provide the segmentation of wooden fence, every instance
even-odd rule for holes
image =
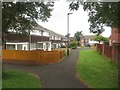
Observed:
[[[54,63],[60,61],[64,56],[64,51],[42,51],[36,50],[30,51],[16,50],[2,50],[2,56],[3,64],[5,62],[10,63],[25,64],[45,64]]]
[[[111,58],[112,60],[112,46],[104,45],[103,44],[103,49],[104,49],[102,53],[103,53],[103,56],[104,54],[107,58]]]
[[[111,46],[103,44],[97,44],[97,51],[101,54],[115,62],[120,62],[120,44],[113,43],[113,45]]]
[[[97,50],[101,55],[102,51],[102,44],[97,44],[96,47],[97,45]]]

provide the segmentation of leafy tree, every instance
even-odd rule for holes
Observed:
[[[5,37],[8,32],[9,34],[9,30],[16,31],[16,33],[28,34],[30,29],[35,28],[33,27],[37,25],[37,23],[36,21],[38,20],[47,21],[47,18],[50,18],[51,14],[51,12],[53,9],[51,8],[55,5],[54,4],[53,2],[2,2],[2,29],[3,37],[3,41],[6,42]]]
[[[70,34],[68,34],[66,35],[64,36],[68,38],[70,37]]]
[[[51,7],[53,7],[53,3],[47,2],[46,4],[42,2],[38,3],[40,2],[15,2],[17,3],[9,2],[3,2],[2,9],[2,18],[3,18],[2,20],[3,32],[8,32],[9,27],[11,29],[19,30],[21,32],[22,32],[21,30],[25,30],[31,28],[31,26],[32,26],[34,22],[35,24],[37,19],[38,21],[38,19],[43,21],[47,21],[47,18],[50,18],[52,9]]]
[[[104,37],[101,35],[97,36],[94,38],[94,40],[99,42],[100,44],[101,41],[106,42],[109,40],[108,38]]]
[[[77,42],[76,41],[72,41],[71,43],[70,41],[70,48],[74,48],[72,49],[77,48]]]
[[[79,46],[79,42],[81,39],[82,34],[83,35],[82,31],[77,31],[74,35],[74,36],[76,39],[78,43]]]
[[[74,38],[75,37],[77,41],[80,41],[82,34],[83,36],[82,31],[78,31],[74,34]]]
[[[89,28],[91,32],[96,33],[99,35],[100,34],[104,31],[103,25],[104,27],[104,25],[107,26],[120,28],[120,22],[119,24],[120,16],[119,18],[120,13],[120,9],[119,6],[120,8],[120,3],[116,2],[83,2],[85,3],[81,2],[83,3],[79,2],[72,2],[69,6],[70,10],[78,10],[80,5],[83,5],[83,9],[86,11],[88,11],[89,20],[88,20],[90,23],[90,28]]]

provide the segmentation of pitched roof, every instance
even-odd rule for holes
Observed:
[[[57,33],[53,31],[43,27],[41,25],[37,25],[37,27],[32,27],[36,30],[47,32],[51,35],[49,36],[54,36],[65,37],[65,36]]]

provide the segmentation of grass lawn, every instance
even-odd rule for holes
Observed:
[[[80,51],[78,63],[77,61],[77,71],[79,76],[81,80],[82,81],[86,83],[89,87],[94,88],[117,88],[118,86],[118,64],[113,63],[109,61],[109,60],[105,58],[101,55],[99,55],[96,51],[92,50],[83,50],[85,51]]]
[[[27,73],[13,70],[7,70],[3,71],[3,78],[2,82],[3,88],[40,88],[40,83],[38,79],[38,78],[35,77]]]

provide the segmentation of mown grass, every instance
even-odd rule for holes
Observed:
[[[79,76],[82,81],[86,83],[89,87],[94,88],[117,88],[118,86],[118,64],[117,64],[110,62],[111,61],[107,59],[101,55],[99,55],[96,51],[92,50],[83,50],[85,51],[80,51],[78,63],[77,61],[77,71]]]
[[[4,70],[3,73],[3,77],[2,82],[3,88],[38,88],[42,87],[40,86],[40,82],[39,82],[38,78],[35,77],[27,73],[13,70]]]

